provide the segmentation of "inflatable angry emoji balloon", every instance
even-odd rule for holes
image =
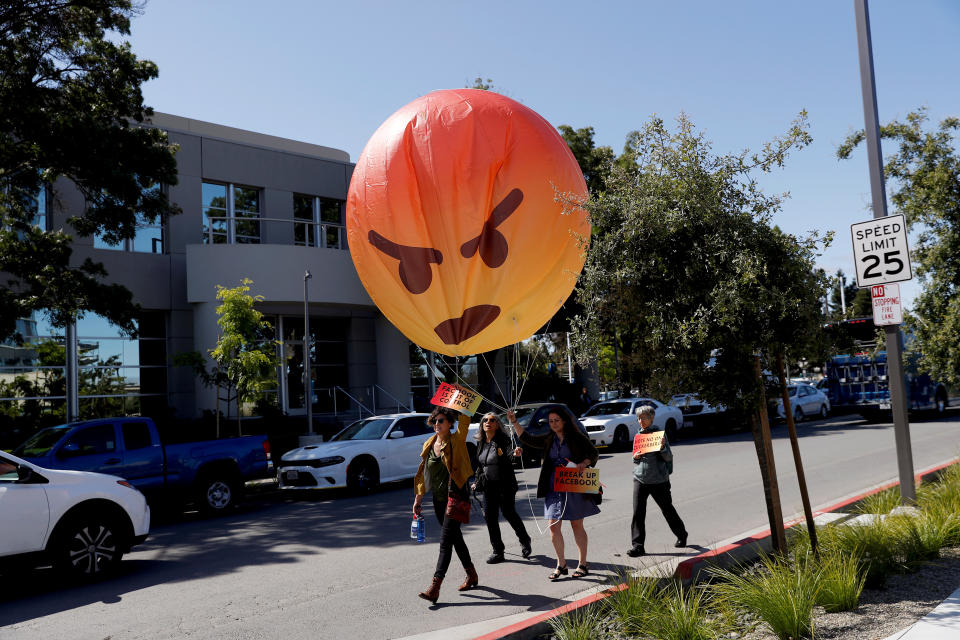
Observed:
[[[583,266],[590,231],[586,213],[578,204],[588,195],[581,170],[564,141],[550,124],[526,106],[493,92],[465,89],[437,91],[416,100],[396,112],[376,131],[359,158],[350,185],[347,204],[347,231],[351,255],[367,292],[387,318],[418,346],[447,355],[465,355],[488,351],[526,339],[547,321],[567,299]]]

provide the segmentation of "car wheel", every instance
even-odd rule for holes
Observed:
[[[373,492],[379,485],[379,471],[377,463],[373,460],[368,458],[361,458],[352,462],[348,469],[347,486],[353,492],[359,494],[365,494]]]
[[[229,475],[209,473],[202,476],[198,484],[198,496],[197,505],[201,511],[211,514],[223,513],[233,508],[239,499],[240,493],[239,483]]]
[[[677,426],[675,420],[669,418],[666,423],[666,432],[668,441],[676,441],[678,434]]]
[[[825,404],[821,406],[819,414],[821,419],[826,419],[828,416],[828,410]]]
[[[105,514],[92,513],[75,517],[65,523],[58,536],[53,548],[53,563],[56,568],[74,577],[90,580],[104,576],[114,570],[122,558],[125,548],[120,526],[115,519]]]
[[[799,406],[794,409],[794,422],[797,423],[802,422],[804,418],[804,414]]]
[[[615,430],[612,443],[612,448],[619,451],[622,450],[626,450],[629,444],[629,439],[627,427],[624,425],[618,425]]]

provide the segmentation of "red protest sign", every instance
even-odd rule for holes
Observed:
[[[638,432],[634,438],[633,451],[634,456],[659,450],[663,447],[664,431],[655,431],[648,433]]]
[[[450,408],[469,416],[474,415],[483,399],[481,395],[458,385],[453,385],[446,383],[441,383],[438,388],[436,393],[430,402],[434,405]]]

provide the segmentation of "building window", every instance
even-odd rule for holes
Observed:
[[[160,254],[164,254],[164,241],[165,237],[163,219],[150,222],[139,213],[136,216],[136,230],[133,238],[124,239],[114,245],[105,241],[101,234],[95,234],[94,239],[94,248],[100,249]],[[154,191],[162,189],[158,183],[147,190]]]
[[[260,244],[260,224],[261,196],[258,188],[226,184],[209,183],[204,182],[202,186],[203,244]]]
[[[347,249],[345,227],[343,217],[344,201],[302,194],[294,194],[294,239],[295,245],[340,249]]]

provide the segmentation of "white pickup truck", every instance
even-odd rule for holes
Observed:
[[[8,453],[0,451],[0,569],[10,566],[36,566],[51,565],[76,577],[87,579],[99,578],[115,569],[123,555],[135,545],[143,542],[149,533],[150,511],[143,494],[126,481],[115,476],[81,471],[51,470],[34,465]]]

